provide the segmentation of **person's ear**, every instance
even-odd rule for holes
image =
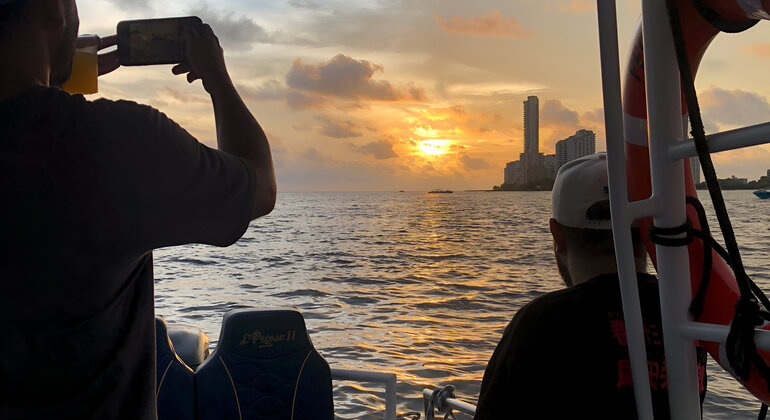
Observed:
[[[566,253],[567,249],[567,241],[561,226],[555,219],[551,218],[549,222],[550,230],[553,238],[554,248],[554,252],[558,255]]]

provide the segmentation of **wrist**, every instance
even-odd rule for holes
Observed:
[[[222,73],[215,76],[206,78],[202,80],[204,87],[209,94],[213,96],[217,94],[222,93],[234,88],[233,82],[226,71]]]

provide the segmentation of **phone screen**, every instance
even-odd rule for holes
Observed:
[[[123,21],[118,24],[118,60],[121,65],[128,65],[175,64],[185,61],[186,45],[183,36],[184,25],[201,21],[196,17],[175,18]]]

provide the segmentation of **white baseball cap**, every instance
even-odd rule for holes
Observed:
[[[587,229],[611,229],[611,221],[609,217],[609,194],[606,153],[597,153],[573,160],[563,165],[559,170],[552,191],[552,210],[553,218],[562,225],[574,228]]]

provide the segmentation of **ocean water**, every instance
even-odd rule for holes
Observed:
[[[193,245],[155,251],[156,311],[170,323],[192,324],[201,328],[216,342],[223,313],[236,308],[298,308],[304,315],[313,343],[333,368],[364,369],[398,374],[399,414],[423,410],[422,389],[454,384],[457,397],[475,405],[485,366],[505,326],[520,307],[541,294],[563,287],[555,267],[549,230],[550,192],[456,192],[452,194],[428,194],[424,192],[376,192],[368,193],[281,193],[273,213],[253,222],[241,240],[227,248]],[[748,272],[765,290],[770,290],[767,252],[770,246],[769,200],[759,200],[748,191],[726,191],[725,195]],[[709,393],[703,409],[705,419],[756,419],[760,404],[714,363],[709,363]],[[384,418],[384,392],[379,386],[343,382],[335,385],[336,416],[343,419]]]

